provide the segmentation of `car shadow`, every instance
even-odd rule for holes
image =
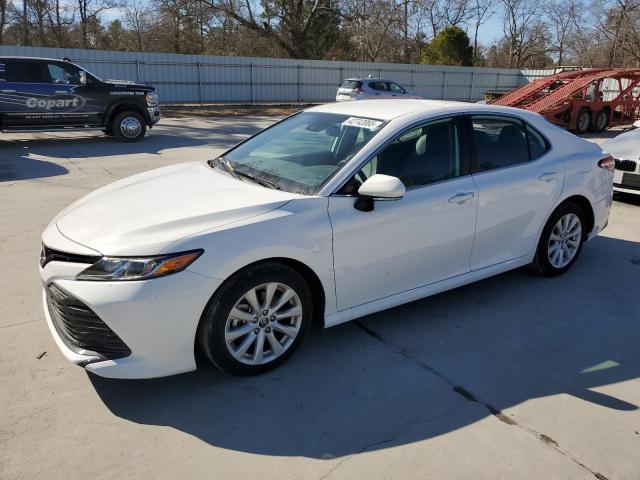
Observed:
[[[289,363],[265,375],[249,378],[227,376],[202,361],[199,371],[162,379],[134,381],[119,381],[88,375],[99,397],[115,415],[140,424],[169,426],[221,448],[266,455],[331,458],[420,441],[462,428],[493,414],[504,421],[513,421],[502,411],[539,397],[568,394],[606,409],[635,412],[639,406],[596,390],[605,386],[639,377],[640,305],[626,286],[636,285],[640,272],[640,243],[598,236],[586,246],[579,260],[569,273],[557,278],[539,278],[523,268],[323,331],[313,331]]]
[[[7,134],[0,137],[0,182],[6,181],[42,178],[64,175],[70,172],[63,163],[70,160],[84,161],[88,162],[107,157],[115,160],[143,154],[157,155],[167,150],[194,147],[229,148],[264,127],[266,119],[256,117],[233,122],[209,121],[201,119],[195,124],[173,122],[156,126],[142,141],[131,143],[124,143],[98,132],[90,132],[38,133],[44,136],[35,138],[32,134]]]
[[[623,203],[631,205],[640,206],[640,192],[637,194],[632,194],[624,192],[614,192],[614,200]]]

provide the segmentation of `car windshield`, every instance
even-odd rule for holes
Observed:
[[[353,157],[356,153],[380,131],[384,124],[381,120],[339,114],[319,112],[303,112],[288,118],[270,128],[263,131],[226,153],[223,157],[236,173],[269,183],[277,188],[303,194],[315,194],[324,183]]]

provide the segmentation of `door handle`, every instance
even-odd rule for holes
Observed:
[[[5,93],[14,93],[17,91],[14,89],[3,89],[1,90],[0,91],[0,92]]]
[[[465,202],[474,198],[475,196],[475,192],[461,192],[463,193],[458,193],[450,198],[449,198],[448,202],[450,203],[454,203],[461,204]]]
[[[546,172],[539,176],[539,180],[545,182],[549,182],[555,179],[557,175],[557,172]]]
[[[64,94],[69,93],[65,90],[57,90],[53,92],[56,94]]]

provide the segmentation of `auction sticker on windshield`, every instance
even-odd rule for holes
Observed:
[[[370,130],[375,130],[381,126],[384,122],[382,121],[359,117],[350,117],[341,124],[344,126],[349,126],[362,128]]]

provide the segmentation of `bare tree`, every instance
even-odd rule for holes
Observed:
[[[548,51],[546,47],[546,27],[542,21],[543,6],[536,0],[501,0],[503,8],[504,35],[509,49],[509,55],[508,68],[520,68],[531,58],[538,55],[544,55]]]
[[[222,13],[236,21],[241,26],[257,33],[265,39],[273,41],[292,58],[304,58],[304,54],[310,45],[310,41],[317,32],[338,13],[331,0],[261,0],[260,5],[252,4],[251,0],[199,0],[211,8],[213,13]]]
[[[471,18],[474,32],[473,39],[473,57],[474,65],[476,64],[479,58],[478,51],[478,36],[480,27],[495,13],[494,0],[473,0],[470,10],[471,10]]]
[[[114,8],[118,5],[116,0],[78,0],[78,12],[80,20],[81,38],[83,48],[90,48],[91,44],[89,40],[89,27],[90,23],[99,21],[99,14],[104,11],[109,9]]]
[[[557,55],[557,64],[562,66],[564,59],[568,40],[572,33],[575,26],[573,19],[576,17],[581,6],[577,0],[569,0],[563,1],[551,0],[546,3],[546,14],[552,35],[551,41],[552,47]]]

